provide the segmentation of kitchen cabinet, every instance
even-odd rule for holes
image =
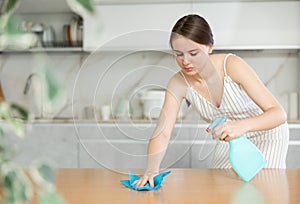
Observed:
[[[32,39],[32,43],[24,42],[27,44],[20,47],[18,43],[15,45],[10,45],[2,51],[16,52],[33,51],[56,51],[54,52],[63,51],[68,51],[75,52],[82,51],[82,18],[71,11],[65,0],[55,0],[50,2],[46,1],[23,0],[20,4],[15,13],[16,25],[17,28],[26,33],[35,33],[38,37],[38,42]]]
[[[37,124],[29,124],[25,126],[25,135],[22,139],[11,132],[7,132],[5,136],[5,142],[12,145],[9,146],[16,150],[16,155],[14,161],[18,164],[23,167],[27,167],[37,162],[47,162],[51,165],[56,168],[77,168],[77,153],[78,145],[73,125],[60,125],[46,124],[41,123]]]
[[[300,5],[300,1],[254,2],[235,1],[231,2],[197,2],[163,3],[157,4],[153,3],[143,4],[100,4],[95,5],[97,15],[84,17],[84,51],[92,51],[96,49],[103,50],[144,49],[169,49],[168,40],[170,31],[175,22],[182,16],[191,13],[196,13],[204,16],[211,25],[215,38],[215,48],[218,49],[291,49],[300,49],[300,19],[298,14]]]
[[[290,168],[300,168],[300,156],[299,158],[300,152],[300,130],[298,125],[290,125],[290,137],[288,153],[287,160],[287,167]]]
[[[89,123],[43,123],[41,122],[30,125],[26,125],[27,129],[26,134],[24,138],[19,138],[11,133],[6,133],[6,142],[18,150],[15,161],[23,166],[27,167],[34,161],[47,161],[55,167],[62,168],[138,168],[145,168],[147,160],[147,149],[148,141],[155,127],[155,124],[142,123],[138,124],[123,123],[117,124],[107,123],[103,124]],[[176,124],[165,156],[161,164],[161,168],[209,168],[215,145],[215,141],[211,139],[210,135],[205,132],[206,124]],[[287,168],[300,168],[300,160],[299,156],[300,150],[300,124],[290,124],[290,140],[287,158]]]
[[[152,0],[140,2],[135,0],[121,1],[94,0],[95,15],[85,15],[80,21],[83,25],[77,26],[83,41],[73,44],[71,49],[68,43],[65,47],[63,36],[63,26],[70,24],[73,16],[79,17],[72,12],[65,1],[56,0],[53,2],[28,0],[24,0],[17,11],[23,20],[44,24],[47,27],[52,26],[55,32],[57,41],[54,46],[48,46],[46,50],[42,49],[33,49],[33,51],[93,51],[97,49],[105,50],[121,50],[142,49],[169,50],[168,40],[171,28],[174,24],[181,16],[192,13],[196,13],[202,15],[208,20],[212,27],[215,38],[215,49],[219,50],[288,49],[300,49],[300,22],[299,13],[300,1],[245,1],[241,0],[233,1],[209,1],[167,0],[162,1]]]
[[[280,48],[295,48],[299,49],[300,45],[300,20],[299,16],[300,2],[294,1],[269,2],[265,1],[259,2],[250,2],[241,2],[197,3],[193,3],[193,11],[206,17],[212,27],[215,37],[215,45],[220,48],[224,47],[233,48],[238,47],[247,49],[252,48]]]
[[[104,125],[94,126],[96,125],[81,125],[78,130],[80,137],[81,146],[79,152],[79,167],[84,168],[97,168],[101,167],[112,168],[145,168],[147,160],[147,150],[148,140],[154,130],[154,125],[148,124],[141,124],[134,128],[129,124],[121,124],[120,126],[114,127],[112,126],[108,127]],[[189,152],[191,145],[186,139],[189,135],[189,128],[180,128],[176,127],[173,132],[171,141],[165,157],[161,164],[162,168],[169,167],[183,167],[190,166]]]
[[[82,19],[77,15],[73,13],[18,13],[19,23],[22,30],[26,32],[31,32],[37,34],[39,41],[37,44],[28,47],[29,51],[82,51]]]
[[[185,14],[189,13],[190,9],[190,4],[178,4],[141,4],[119,5],[95,5],[96,15],[94,16],[84,16],[84,39],[83,46],[85,51],[92,51],[96,49],[112,50],[141,49],[168,49],[168,44],[169,32],[176,19]]]

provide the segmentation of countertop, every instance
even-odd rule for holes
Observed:
[[[165,203],[180,204],[201,203],[236,204],[234,203],[244,204],[248,203],[255,204],[265,203],[270,204],[300,203],[300,169],[264,169],[253,179],[247,183],[243,182],[231,169],[170,169],[172,173],[165,177],[162,185],[157,191],[135,191],[125,187],[120,182],[121,179],[128,179],[127,170],[91,169],[58,169],[57,174],[57,188],[68,204],[100,204],[110,203],[114,204],[123,203],[128,203],[132,204],[139,203],[158,204]],[[138,174],[144,171],[131,169],[134,172]]]
[[[30,125],[35,124],[40,125],[38,124],[45,125],[67,125],[72,126],[80,124],[83,125],[95,125],[100,126],[115,127],[116,125],[127,126],[131,126],[133,125],[138,126],[151,125],[155,127],[157,122],[157,120],[136,119],[134,120],[109,120],[107,121],[91,119],[79,119],[65,118],[49,119],[46,118],[42,119],[37,119],[27,123]],[[208,123],[204,122],[205,121],[191,120],[177,120],[175,123],[175,128],[176,126],[187,127],[207,127]],[[293,120],[291,121],[287,121],[288,123],[289,128],[299,128],[300,126],[300,120]],[[1,120],[0,120],[0,122],[6,122]]]

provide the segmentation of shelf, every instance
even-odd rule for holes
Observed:
[[[256,52],[277,53],[295,53],[300,52],[300,46],[217,46],[213,48],[213,53],[218,53],[227,51],[246,52]],[[148,47],[150,48],[142,47],[102,47],[104,48],[94,50],[87,48],[86,47],[86,52],[100,52],[98,53],[105,52],[123,52],[142,51],[159,51],[168,53],[172,53],[171,48],[159,47]]]
[[[29,50],[29,51],[34,52],[82,52],[83,50],[83,48],[81,47],[50,47],[48,48],[34,48]]]
[[[23,50],[14,50],[10,49],[4,50],[0,50],[0,53],[16,54],[27,53],[44,52],[77,52],[83,52],[83,48],[81,47],[50,47],[44,48],[40,47],[42,48],[35,48]]]
[[[213,49],[213,53],[222,53],[226,52],[241,53],[248,53],[267,54],[285,54],[300,53],[300,47],[298,46],[231,46],[226,46],[222,47],[217,47]]]
[[[216,46],[215,45],[214,50],[234,50],[251,51],[268,50],[274,50],[272,51],[281,50],[300,50],[300,45],[242,45],[238,46]]]
[[[14,53],[35,52],[101,52],[120,52],[141,51],[159,51],[164,52],[171,53],[171,48],[167,49],[168,48],[158,48],[152,47],[152,48],[124,47],[104,47],[103,49],[95,50],[89,50],[87,51],[82,48],[84,47],[41,47],[37,48],[34,48],[26,50],[0,50],[0,52],[7,53]],[[222,46],[218,46],[213,49],[215,53],[226,51],[252,52],[263,52],[282,53],[291,52],[296,53],[300,51],[300,46],[228,46],[220,47]]]
[[[92,0],[94,4],[105,5],[124,4],[141,4],[160,3],[193,3],[193,1],[191,0],[142,0],[144,1],[136,0]],[[200,3],[214,3],[219,2],[217,3],[228,2],[249,2],[249,0],[198,0],[195,2]],[[251,2],[276,2],[281,1],[283,0],[251,0]],[[293,0],[295,1],[297,0]]]

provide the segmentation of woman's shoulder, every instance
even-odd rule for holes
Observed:
[[[212,56],[215,57],[221,61],[222,63],[222,67],[226,72],[228,76],[230,76],[231,79],[237,83],[240,84],[242,83],[242,78],[244,81],[244,76],[248,76],[249,74],[254,72],[254,71],[250,65],[243,59],[237,55],[230,53],[226,53],[228,54],[215,54],[219,56]]]
[[[179,71],[173,75],[170,79],[168,83],[168,89],[174,91],[178,91],[183,95],[185,95],[186,89],[188,86],[185,80],[180,71]]]
[[[212,63],[219,67],[223,69],[224,67],[227,71],[235,67],[237,66],[235,65],[240,65],[241,62],[244,62],[240,57],[232,53],[219,53],[217,54],[212,54],[211,53],[210,58],[212,62]]]
[[[186,84],[184,78],[184,77],[180,71],[176,72],[171,78],[170,77],[169,84],[172,83],[170,84],[184,85]]]
[[[214,54],[210,54],[210,59],[214,62],[224,63],[224,61],[227,57],[228,62],[230,58],[230,60],[238,58],[239,57],[232,53],[218,53]]]

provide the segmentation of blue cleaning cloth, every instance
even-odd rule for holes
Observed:
[[[132,185],[133,182],[140,179],[140,177],[133,173],[134,172],[128,171],[129,177],[130,177],[129,180],[120,180],[120,182],[124,184],[127,187],[138,191],[143,190],[154,190],[158,189],[161,185],[163,181],[163,178],[167,175],[171,173],[171,171],[163,172],[159,174],[154,177],[154,187],[152,188],[150,187],[150,183],[148,182],[143,186],[136,188],[136,184]]]

